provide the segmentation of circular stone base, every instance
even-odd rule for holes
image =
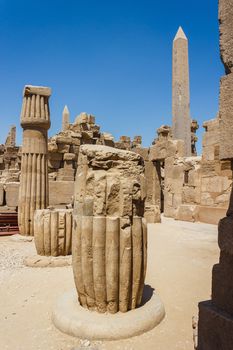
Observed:
[[[50,256],[44,256],[36,255],[34,256],[29,256],[24,259],[24,264],[29,267],[61,267],[68,266],[72,265],[72,257],[71,255],[67,256],[60,256],[56,257]]]
[[[165,316],[165,312],[163,304],[157,295],[154,291],[149,301],[139,308],[123,313],[119,312],[115,314],[100,314],[96,312],[85,309],[79,303],[76,289],[74,291],[66,293],[61,297],[59,299],[53,311],[52,318],[53,322],[58,329],[63,332],[70,335],[81,338],[93,340],[115,340],[127,338],[139,335],[152,329],[160,323]]]

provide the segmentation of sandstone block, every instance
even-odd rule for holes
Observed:
[[[18,206],[19,198],[19,189],[20,183],[18,182],[14,182],[16,183],[7,183],[5,187],[6,197],[6,205],[9,207],[16,207]]]
[[[74,192],[74,181],[51,181],[49,184],[49,205],[52,206],[68,204],[72,203],[72,199]]]

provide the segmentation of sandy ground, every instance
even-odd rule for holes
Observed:
[[[126,340],[110,342],[90,342],[86,340],[80,340],[63,334],[54,327],[51,321],[51,312],[53,305],[61,294],[74,288],[72,272],[72,267],[46,268],[34,268],[24,267],[23,262],[24,257],[35,253],[34,243],[15,240],[11,237],[0,237],[0,350],[76,350],[80,349],[99,350],[121,349],[130,350],[148,349],[165,350],[193,350],[192,331],[192,316],[198,313],[197,305],[199,301],[209,299],[211,287],[211,272],[213,264],[218,261],[219,252],[217,244],[217,226],[197,223],[178,222],[171,219],[164,219],[162,224],[149,225],[148,260],[148,269],[146,283],[153,287],[159,294],[164,303],[166,310],[166,317],[160,325],[151,331],[140,336]]]

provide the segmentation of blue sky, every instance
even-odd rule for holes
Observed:
[[[171,124],[171,95],[172,41],[179,26],[182,26],[189,40],[191,107],[191,115],[202,125],[203,121],[214,118],[218,110],[219,79],[224,70],[219,57],[217,0],[181,0],[177,1],[127,0],[110,1],[92,0],[50,0],[32,1],[0,0],[0,41],[1,49],[0,72],[0,116],[1,120],[0,143],[4,142],[11,123],[17,125],[17,141],[21,142],[22,131],[19,125],[19,119],[22,100],[22,91],[25,84],[50,86],[53,91],[50,103],[52,126],[48,134],[52,135],[61,129],[61,116],[64,105],[67,104],[71,114],[71,121],[82,111],[95,114],[97,124],[101,124],[101,130],[112,133],[117,140],[120,135],[142,135],[144,145],[149,146],[154,138],[158,127],[163,124]],[[198,134],[201,136],[203,130],[201,126]]]

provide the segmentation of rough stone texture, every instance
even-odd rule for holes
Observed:
[[[198,339],[198,350],[232,350],[233,338],[233,318],[229,315],[223,312],[214,306],[211,301],[207,301],[199,303],[199,310]]]
[[[58,206],[63,205],[70,204],[73,202],[74,188],[74,181],[50,181],[49,184],[49,205],[52,206]]]
[[[233,119],[233,97],[232,93],[233,87],[233,38],[232,34],[233,30],[233,14],[232,5],[231,1],[227,0],[219,0],[219,13],[220,35],[220,49],[222,61],[225,67],[226,75],[221,79],[220,90],[220,159],[226,159],[233,158],[233,141],[232,137]]]
[[[80,148],[78,168],[76,176],[75,191],[74,223],[72,251],[74,278],[80,302],[82,306],[102,312],[116,313],[118,311],[125,312],[140,306],[146,270],[147,250],[147,226],[143,218],[146,195],[146,183],[144,175],[144,166],[142,157],[136,153],[103,146],[85,145]]]
[[[222,77],[220,87],[220,104],[219,108],[220,108],[219,112],[220,124],[220,159],[228,159],[233,158],[233,140],[232,136],[233,120],[233,97],[232,93],[233,87],[233,73],[232,73]]]
[[[38,255],[52,256],[69,255],[71,254],[72,228],[73,219],[72,214],[73,210],[53,209],[45,209],[43,210],[36,210],[34,216],[34,236],[35,244]]]
[[[172,127],[172,131],[174,139],[184,140],[184,156],[191,156],[191,129],[190,106],[189,77],[188,49],[188,41],[181,27],[180,27],[173,42],[173,52],[172,87],[172,114],[173,120]]]
[[[19,183],[17,182],[13,183],[7,183],[5,186],[5,193],[6,205],[9,207],[16,207],[18,206],[19,198]]]
[[[18,220],[20,233],[24,235],[34,235],[34,229],[33,222],[34,212],[37,209],[43,209],[47,207],[49,201],[48,196],[49,195],[48,186],[47,139],[47,131],[50,126],[50,117],[48,101],[52,91],[46,87],[25,86],[23,96],[23,103],[21,115],[21,125],[23,129],[22,163],[20,186],[19,203]]]
[[[150,151],[149,158],[152,161],[164,160],[169,157],[180,157],[184,156],[185,152],[184,147],[184,141],[182,140],[173,140],[172,137],[171,133],[171,129],[169,126],[163,125],[157,130],[158,138],[154,140],[153,144],[154,145],[150,147]]]
[[[219,0],[219,18],[220,40],[220,49],[222,61],[225,67],[226,73],[227,74],[233,71],[233,38],[232,34],[233,30],[233,24],[232,20],[233,16],[233,12],[232,5],[231,1],[227,0]]]
[[[195,209],[195,205],[200,202],[200,188],[199,184],[200,182],[199,178],[200,168],[200,157],[176,158],[171,157],[166,159],[165,164],[165,175],[164,198],[164,212],[165,216],[172,217],[183,220],[192,221],[195,216],[195,214],[191,212]],[[192,207],[188,207],[184,210],[183,204],[193,205]]]
[[[138,309],[132,310],[128,313],[106,314],[103,315],[83,309],[77,299],[75,291],[67,293],[59,299],[53,311],[52,318],[55,326],[63,332],[76,337],[84,339],[99,340],[114,340],[127,338],[139,335],[154,328],[156,326],[162,321],[165,315],[164,307],[157,294],[153,293],[151,299],[141,307]]]

